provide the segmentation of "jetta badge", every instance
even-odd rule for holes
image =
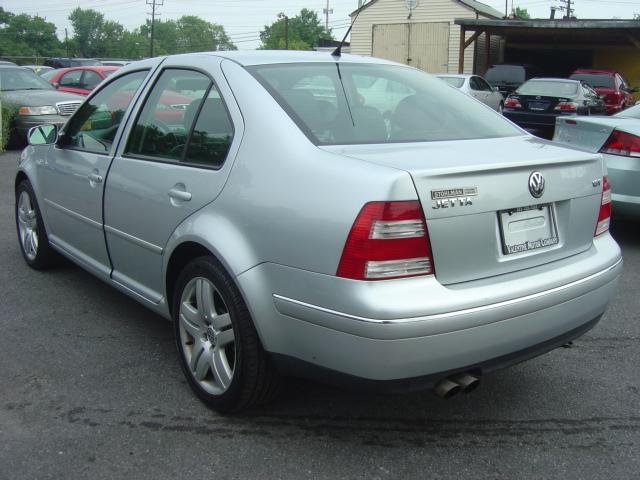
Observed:
[[[534,198],[539,198],[543,195],[545,188],[545,182],[544,178],[540,172],[535,171],[530,175],[528,183],[529,187],[529,191]]]

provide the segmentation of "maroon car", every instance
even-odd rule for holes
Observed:
[[[635,88],[630,88],[620,73],[608,70],[584,69],[577,69],[569,78],[582,81],[595,89],[597,93],[603,97],[607,114],[613,114],[634,105],[636,101],[633,93],[639,91]]]

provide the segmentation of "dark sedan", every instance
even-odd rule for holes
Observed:
[[[53,86],[29,69],[15,66],[2,66],[0,68],[0,97],[3,103],[12,106],[15,110],[14,133],[10,139],[13,144],[23,142],[29,129],[33,126],[52,123],[61,126],[78,107],[85,98],[69,93],[57,91]]]
[[[549,138],[553,136],[557,116],[605,114],[605,103],[594,90],[588,85],[579,81],[565,79],[545,78],[536,78],[526,82],[505,99],[504,115],[518,125],[543,137]]]

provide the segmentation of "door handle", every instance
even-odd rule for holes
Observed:
[[[99,184],[102,183],[103,179],[104,178],[100,175],[96,173],[92,173],[88,175],[88,178],[91,183]]]
[[[168,191],[168,193],[169,197],[173,199],[186,202],[191,200],[193,195],[189,192],[177,189],[178,188],[173,188]]]

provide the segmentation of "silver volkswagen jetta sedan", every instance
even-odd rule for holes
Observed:
[[[408,67],[370,58],[298,52],[215,52],[158,58],[132,64],[117,72],[89,97],[59,133],[54,125],[35,128],[20,161],[15,181],[17,230],[24,259],[33,269],[47,268],[60,253],[174,323],[180,363],[194,392],[218,411],[237,410],[273,397],[280,375],[307,375],[380,389],[402,390],[433,387],[441,397],[475,387],[481,374],[539,355],[585,333],[597,323],[613,294],[622,264],[620,250],[609,233],[610,191],[601,155],[567,149],[535,138],[438,79]]]

